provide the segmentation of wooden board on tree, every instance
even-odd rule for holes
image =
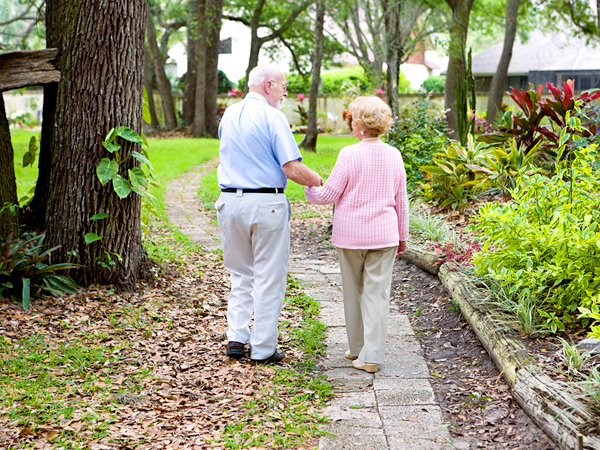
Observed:
[[[0,54],[0,92],[30,86],[41,85],[60,81],[60,72],[55,61],[59,50],[53,48],[49,49],[29,51],[17,51]]]

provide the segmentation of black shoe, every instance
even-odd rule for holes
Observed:
[[[226,350],[227,356],[228,356],[235,359],[239,359],[243,357],[245,353],[245,344],[240,342],[230,341],[227,345],[227,352]]]
[[[274,353],[269,357],[265,359],[259,360],[255,359],[251,359],[251,362],[255,364],[271,363],[275,363],[280,362],[285,358],[285,354],[282,350],[278,349],[276,349]]]

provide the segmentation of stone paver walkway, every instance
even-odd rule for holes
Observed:
[[[433,390],[429,382],[427,365],[420,353],[420,346],[413,332],[407,316],[394,311],[390,312],[387,350],[384,362],[375,375],[354,369],[344,354],[348,347],[344,324],[342,292],[339,267],[320,261],[300,259],[292,256],[288,272],[305,286],[307,294],[322,304],[321,320],[328,326],[327,353],[322,362],[325,373],[334,385],[335,393],[328,412],[331,421],[326,428],[334,436],[321,438],[320,450],[359,449],[422,450],[455,449],[446,426],[443,422],[441,409],[435,402]]]
[[[340,272],[338,266],[325,261],[307,260],[292,254],[288,272],[303,283],[307,294],[322,304],[321,320],[328,326],[327,354],[322,361],[323,370],[334,386],[335,393],[327,412],[331,421],[325,428],[332,434],[320,440],[320,450],[354,449],[359,450],[446,450],[460,448],[450,443],[450,436],[428,379],[428,370],[420,351],[420,347],[407,317],[391,309],[389,321],[388,344],[384,363],[376,374],[370,374],[353,368],[350,361],[344,357],[347,346],[344,322]],[[214,160],[170,183],[165,195],[170,221],[195,242],[208,249],[219,248],[218,228],[207,220],[201,212],[196,194],[202,176],[216,165]]]

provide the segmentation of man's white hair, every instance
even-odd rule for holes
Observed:
[[[265,65],[260,65],[251,70],[248,77],[248,86],[258,86],[263,85],[265,81],[270,80],[274,80],[282,71],[282,70],[272,65],[263,64]]]

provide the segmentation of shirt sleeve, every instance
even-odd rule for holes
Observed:
[[[407,181],[405,169],[402,161],[400,162],[401,168],[399,176],[399,186],[396,193],[395,200],[395,208],[398,220],[399,241],[407,241],[409,234],[409,205],[407,191]]]
[[[348,181],[348,162],[343,148],[342,149],[328,179],[323,187],[315,187],[305,186],[305,195],[307,199],[313,203],[323,205],[336,203],[344,191]]]
[[[287,117],[282,113],[277,112],[270,123],[271,139],[275,156],[281,168],[287,163],[294,160],[303,161],[297,144],[290,127]]]

